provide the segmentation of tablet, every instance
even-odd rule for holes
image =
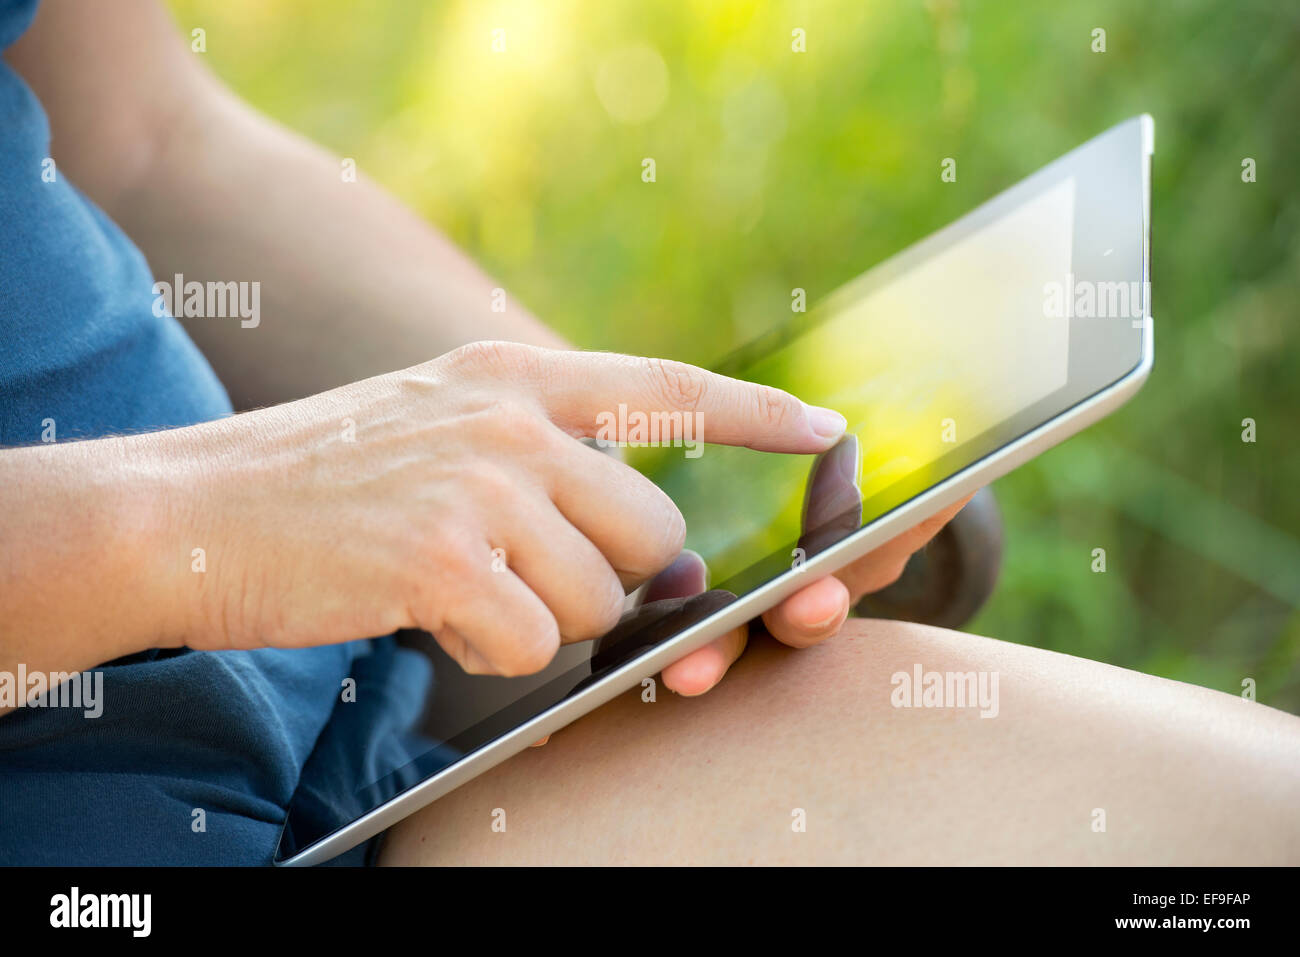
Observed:
[[[341,699],[316,750],[334,754],[329,781],[319,778],[310,759],[290,808],[276,856],[277,863],[313,864],[336,856],[619,694],[639,686],[650,699],[659,669],[759,614],[816,578],[829,574],[1117,408],[1141,386],[1154,361],[1148,269],[1149,171],[1154,136],[1152,119],[1144,115],[1115,126],[919,243],[880,264],[721,363],[718,372],[782,387],[808,402],[837,409],[847,417],[850,430],[836,447],[818,457],[783,455],[729,447],[628,449],[629,459],[670,494],[687,520],[687,544],[708,566],[710,585],[698,595],[630,604],[622,623],[602,639],[564,646],[543,673],[515,678],[464,675],[424,632],[408,632],[372,644],[374,680]],[[349,780],[338,781],[337,755],[352,769]]]

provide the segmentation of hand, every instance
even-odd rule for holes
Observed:
[[[320,645],[409,628],[424,628],[469,673],[515,675],[541,670],[563,643],[598,637],[618,622],[626,590],[654,575],[678,556],[686,533],[681,515],[663,492],[632,469],[575,440],[596,434],[598,416],[621,405],[648,413],[692,413],[710,441],[792,453],[819,453],[835,443],[845,426],[840,415],[806,406],[780,390],[729,379],[680,363],[612,355],[563,352],[505,343],[477,343],[422,365],[287,404],[176,432],[169,441],[191,443],[190,467],[165,498],[195,503],[175,510],[168,524],[173,590],[187,598],[182,641],[203,649]],[[205,549],[206,572],[192,571],[193,548]]]
[[[911,555],[928,543],[970,500],[970,496],[944,509],[830,576],[815,581],[762,615],[762,620],[768,631],[781,642],[796,648],[805,648],[816,644],[837,633],[846,620],[852,606],[863,596],[882,589],[897,581]],[[666,687],[682,695],[699,695],[714,687],[743,652],[747,644],[748,626],[741,626],[665,668],[661,676]],[[703,590],[703,574],[701,570],[699,587],[695,590]]]

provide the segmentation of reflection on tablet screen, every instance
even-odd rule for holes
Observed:
[[[1118,280],[1144,279],[1122,272],[1141,262],[1142,223],[1116,230],[1140,204],[1141,182],[1135,176],[1136,124],[1109,133],[840,290],[822,304],[727,360],[719,371],[784,388],[810,403],[836,408],[849,420],[849,433],[835,448],[814,458],[708,445],[697,458],[679,448],[629,449],[629,460],[668,492],[687,519],[687,544],[708,566],[675,566],[670,580],[602,640],[565,646],[542,674],[517,678],[467,676],[425,633],[409,632],[367,643],[369,654],[357,661],[357,701],[338,704],[296,792],[279,857],[293,854],[553,706],[615,669],[785,572],[1070,407],[1125,373],[1137,332],[1095,329],[1045,308],[1043,296],[1052,283],[1069,285],[1081,262],[1104,262]],[[1112,259],[1093,259],[1085,241],[1108,223],[1108,244],[1131,243]],[[325,768],[353,767],[350,780],[326,779]],[[708,422],[698,424],[707,443]]]

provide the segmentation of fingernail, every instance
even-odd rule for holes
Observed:
[[[847,420],[839,413],[833,410],[817,406],[805,405],[809,424],[815,434],[824,439],[835,439],[843,435],[847,427]]]

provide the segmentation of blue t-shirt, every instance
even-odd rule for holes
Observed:
[[[288,802],[358,655],[370,650],[364,641],[310,649],[237,652],[154,651],[108,663],[103,670],[103,714],[94,719],[72,708],[21,708],[0,717],[0,864],[263,863],[270,862]],[[41,105],[24,81],[0,60],[0,446],[34,444],[52,435],[57,441],[183,426],[231,414],[223,385],[175,319],[154,314],[153,278],[142,254],[111,220],[50,164],[50,130]],[[12,44],[29,26],[39,0],[0,0],[0,51]],[[0,508],[22,508],[24,503],[0,496]]]

